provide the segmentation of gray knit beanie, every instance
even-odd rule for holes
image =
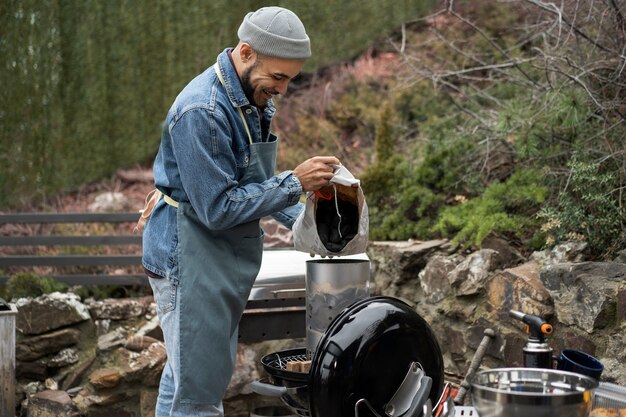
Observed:
[[[294,13],[287,9],[279,7],[263,7],[255,12],[251,12],[246,15],[238,31],[239,40],[247,43],[257,52],[268,56],[287,59],[305,59],[311,57],[310,41],[302,22]]]

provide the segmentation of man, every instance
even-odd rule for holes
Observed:
[[[222,398],[232,375],[236,350],[238,324],[261,263],[263,235],[258,223],[261,217],[271,215],[290,228],[302,207],[298,202],[303,191],[314,191],[328,184],[338,159],[331,156],[318,156],[305,161],[293,170],[274,175],[277,139],[269,130],[274,110],[271,97],[286,92],[290,81],[300,72],[305,60],[311,55],[309,38],[301,21],[292,11],[277,7],[266,7],[246,15],[238,31],[240,41],[234,49],[227,49],[219,55],[215,64],[191,81],[178,96],[168,113],[154,167],[156,189],[141,217],[147,220],[143,238],[143,263],[152,287],[165,340],[168,358],[161,380],[156,411],[156,417],[207,416],[223,416]]]

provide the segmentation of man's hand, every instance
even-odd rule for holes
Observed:
[[[339,165],[340,161],[335,156],[316,156],[305,161],[299,165],[293,170],[293,174],[298,178],[304,191],[315,191],[329,184],[329,180],[333,177],[334,167],[333,165]]]

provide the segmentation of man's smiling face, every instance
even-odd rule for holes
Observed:
[[[255,61],[247,68],[243,72],[241,76],[242,85],[245,93],[249,101],[254,105],[260,107],[265,107],[269,99],[276,94],[284,95],[287,92],[289,81],[299,74],[304,64],[304,60],[290,60],[265,56],[254,53],[251,59]]]

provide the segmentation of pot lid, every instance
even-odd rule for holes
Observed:
[[[444,381],[442,353],[433,332],[427,322],[408,305],[400,300],[390,297],[372,297],[355,302],[345,309],[333,320],[317,346],[310,371],[309,400],[311,417],[340,417],[355,416],[355,403],[364,398],[379,415],[385,416],[384,408],[403,381],[411,364],[416,361],[432,381],[429,397],[434,405],[438,400]],[[358,411],[360,416],[374,415],[365,406]]]

